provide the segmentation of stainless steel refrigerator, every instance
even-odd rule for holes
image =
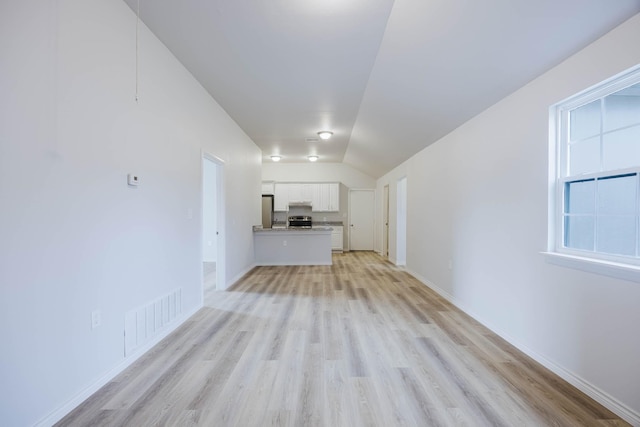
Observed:
[[[274,217],[274,195],[262,195],[262,224],[263,228],[272,228],[273,221]]]

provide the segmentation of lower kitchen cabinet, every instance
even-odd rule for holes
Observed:
[[[343,226],[331,226],[333,229],[331,235],[331,244],[332,250],[337,251],[343,251]]]

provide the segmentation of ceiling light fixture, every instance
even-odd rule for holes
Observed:
[[[281,160],[281,156],[277,155],[273,155],[269,157],[272,159],[271,160],[275,162],[279,162]]]
[[[308,160],[311,162],[316,162],[319,158],[318,156],[314,155],[310,155],[309,157],[308,155]]]
[[[327,140],[331,138],[333,134],[333,132],[329,131],[321,131],[317,133],[319,137],[323,140]]]

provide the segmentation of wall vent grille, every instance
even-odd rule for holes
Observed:
[[[149,342],[155,337],[182,313],[182,289],[179,288],[127,313],[125,314],[124,347],[125,357],[131,355],[136,349]]]

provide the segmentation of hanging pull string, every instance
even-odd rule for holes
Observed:
[[[135,102],[138,103],[139,75],[139,36],[140,4],[140,0],[137,0],[136,23],[136,30],[135,47],[136,51],[135,54],[136,58],[135,59]]]

